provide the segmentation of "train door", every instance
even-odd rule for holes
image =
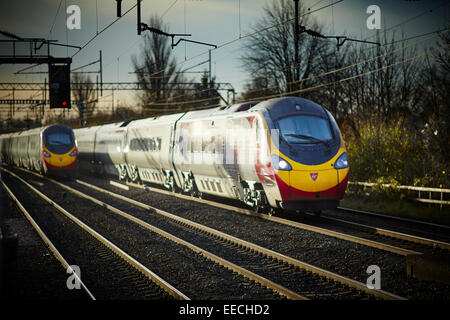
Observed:
[[[135,182],[138,176],[136,166],[130,164],[129,153],[131,151],[130,141],[131,133],[129,130],[125,129],[121,137],[120,142],[120,162],[118,165],[119,174],[119,178],[122,180],[129,176]]]

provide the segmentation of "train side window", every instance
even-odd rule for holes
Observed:
[[[146,143],[145,139],[140,139],[138,140],[139,142],[139,150],[142,151],[146,151]]]
[[[136,142],[137,142],[136,139],[132,139],[130,143],[130,149],[133,151],[138,151],[137,145]]]
[[[156,151],[156,145],[155,140],[156,139],[153,138],[149,139],[150,150],[152,151]]]
[[[157,138],[158,144],[158,149],[160,152],[162,145],[162,141],[161,137],[159,137]]]

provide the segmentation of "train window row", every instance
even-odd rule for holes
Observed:
[[[131,140],[130,143],[130,150],[133,151],[161,151],[162,139],[159,137],[155,138],[136,138]]]

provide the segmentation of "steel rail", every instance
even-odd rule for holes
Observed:
[[[299,300],[309,300],[308,298],[290,290],[276,283],[228,261],[220,257],[171,234],[165,231],[139,219],[129,214],[106,203],[86,194],[52,179],[45,177],[43,177],[69,191],[93,202],[139,225],[164,237],[172,241],[188,248],[197,253],[199,253],[216,263],[227,268],[228,269],[238,273],[249,279],[259,283],[264,286],[290,299]],[[144,208],[148,210],[157,211],[150,208]]]
[[[450,229],[450,226],[432,223],[424,221],[417,220],[406,218],[388,215],[379,213],[360,210],[356,209],[341,207],[337,207],[338,210],[346,211],[356,213],[373,216],[389,219],[403,221],[421,225],[425,225],[444,229]]]
[[[126,197],[87,183],[79,180],[75,181],[85,186],[104,193],[145,209],[157,213],[173,220],[210,234],[214,235],[220,238],[249,249],[251,249],[265,255],[276,259],[327,278],[377,297],[384,299],[402,300],[406,298],[381,290],[368,289],[367,285],[346,277],[306,263],[274,251],[235,237],[214,229],[189,220],[175,215],[165,211]],[[60,182],[54,181],[56,183],[61,186]],[[66,186],[68,191],[71,188]]]
[[[73,270],[69,264],[46,235],[24,207],[13,193],[2,180],[2,186],[9,196],[33,227],[39,236],[45,244],[53,254],[57,260],[61,263],[62,267],[77,279],[77,281],[86,292],[92,300],[96,300],[96,299],[79,277],[77,273]]]
[[[79,196],[89,200],[139,225],[164,237],[178,244],[185,246],[195,252],[201,254],[212,261],[231,270],[270,289],[290,299],[297,300],[309,300],[308,298],[290,290],[280,285],[228,261],[216,255],[194,245],[167,232],[141,220],[129,214],[82,192],[61,183],[55,180],[25,169],[19,168],[22,171],[33,174],[54,183],[67,190]]]
[[[145,276],[162,288],[165,291],[175,298],[181,300],[189,300],[189,298],[156,274],[143,265],[97,232],[93,229],[71,214],[58,204],[42,193],[16,174],[4,168],[0,169],[4,171],[21,181],[40,197],[46,201],[60,212],[94,237],[120,257],[135,268]],[[46,177],[27,170],[27,171],[35,174],[45,179]]]
[[[164,194],[178,197],[182,199],[194,201],[206,204],[220,208],[234,211],[239,213],[258,217],[270,221],[293,227],[318,233],[359,244],[379,249],[396,254],[405,256],[412,255],[422,254],[422,253],[407,249],[397,247],[390,245],[367,239],[350,235],[343,233],[319,227],[317,227],[302,223],[264,214],[257,214],[250,210],[203,199],[199,199],[184,195],[137,184],[127,182],[127,185]],[[116,182],[113,185],[118,187]]]
[[[329,220],[347,224],[364,230],[368,230],[377,234],[394,238],[407,241],[418,244],[430,246],[434,248],[438,248],[448,250],[450,250],[450,243],[432,239],[417,236],[403,233],[381,228],[376,227],[359,223],[349,221],[342,219],[330,217],[325,215],[321,215],[321,218]],[[340,210],[344,210],[341,207]]]
[[[75,181],[96,190],[102,192],[123,200],[150,211],[158,213],[171,219],[208,233],[215,235],[218,237],[249,249],[254,250],[265,255],[279,260],[321,276],[362,291],[374,296],[384,299],[397,300],[405,300],[405,298],[399,296],[382,290],[369,289],[366,285],[355,280],[345,277],[315,266],[306,263],[251,243],[216,230],[177,216],[156,208],[114,193],[78,180]],[[62,187],[94,202],[102,205],[110,210],[115,210],[129,216],[128,214],[120,211],[120,210],[92,197],[52,179],[22,168],[18,169],[35,175],[52,182]],[[130,215],[140,223],[146,224],[146,223]],[[174,193],[167,192],[169,195]],[[190,197],[184,196],[185,197],[191,199]],[[204,250],[200,248],[198,250]],[[165,231],[160,230],[164,233]]]

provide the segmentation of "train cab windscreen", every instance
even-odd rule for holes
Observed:
[[[306,115],[297,115],[280,118],[276,124],[284,140],[291,144],[315,144],[325,142],[333,139],[332,133],[328,119],[316,116]]]
[[[72,130],[64,126],[56,125],[57,126],[52,126],[46,129],[43,134],[44,142],[46,148],[51,152],[58,154],[63,154],[69,152],[73,148],[75,141],[74,136]]]

